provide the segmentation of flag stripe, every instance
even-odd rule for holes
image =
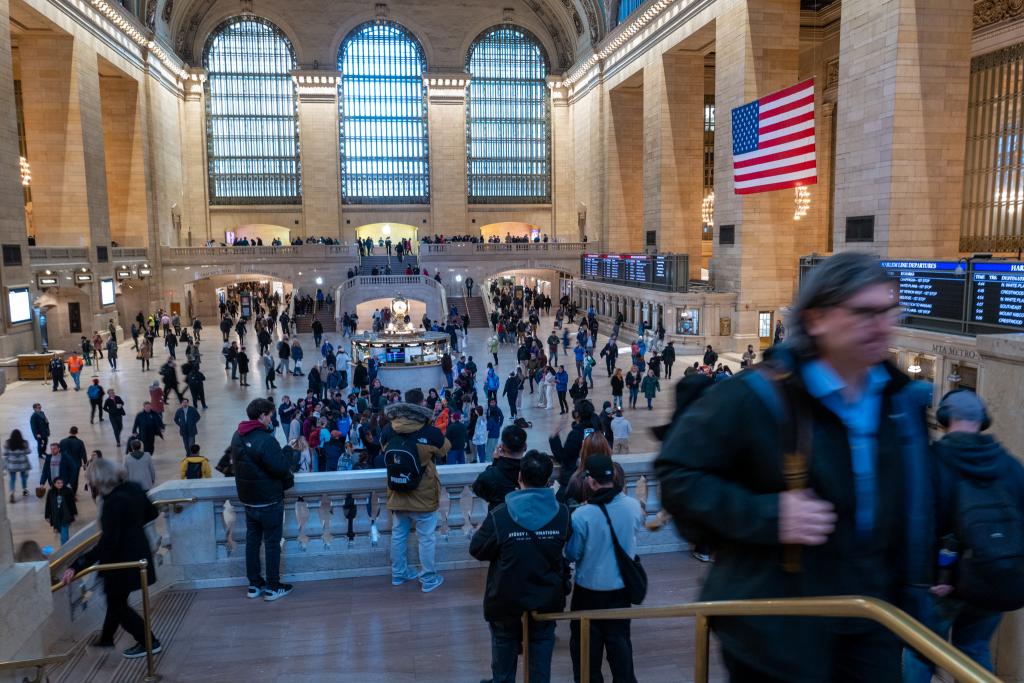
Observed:
[[[778,117],[798,109],[805,111],[814,109],[812,105],[809,109],[802,109],[814,103],[814,99],[813,92],[809,92],[806,96],[801,97],[785,104],[770,109],[766,108],[759,108],[759,117],[763,126],[766,119]]]
[[[816,173],[815,169],[811,168],[784,174],[771,176],[743,181],[737,181],[734,186],[738,189],[748,189],[752,187],[764,186],[768,186],[778,182],[782,182],[816,177]]]
[[[808,79],[732,110],[734,191],[738,194],[769,191],[816,183],[815,106],[814,79]]]
[[[815,160],[816,153],[813,145],[800,149],[804,153],[798,154],[792,154],[774,155],[751,162],[741,169],[737,169],[736,178],[739,179],[747,174],[762,170],[782,168],[788,165],[792,165]]]
[[[745,188],[736,187],[735,194],[749,194],[786,189],[816,184],[817,180],[816,176],[808,178],[792,180]]]
[[[797,163],[795,160],[786,160],[765,165],[762,170],[754,170],[736,175],[735,180],[737,184],[743,183],[764,178],[777,178],[781,173],[787,174],[810,170],[814,171],[816,164],[813,154],[810,159],[801,161]]]

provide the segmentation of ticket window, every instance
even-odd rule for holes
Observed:
[[[677,334],[688,335],[699,335],[699,310],[693,309],[680,309],[678,315],[676,330]]]
[[[769,311],[767,312],[763,311],[758,313],[758,335],[761,349],[765,349],[771,345],[773,332],[773,313]]]
[[[959,369],[959,373],[961,377],[959,387],[976,391],[978,386],[978,371],[976,367],[961,365]]]

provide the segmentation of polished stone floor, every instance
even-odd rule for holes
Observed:
[[[29,422],[33,402],[40,401],[51,423],[51,442],[63,438],[74,424],[89,451],[99,449],[107,456],[122,457],[108,423],[89,423],[89,405],[85,390],[97,370],[103,388],[114,388],[126,403],[125,437],[130,430],[134,417],[148,398],[148,385],[158,378],[158,369],[168,356],[159,339],[151,370],[143,372],[129,341],[120,345],[119,371],[113,373],[105,359],[82,371],[82,391],[52,391],[48,383],[11,381],[0,399],[0,435],[4,440],[15,427],[30,435]],[[238,422],[244,418],[244,406],[250,399],[263,395],[263,377],[256,350],[255,334],[245,336],[253,370],[249,378],[250,387],[241,387],[223,371],[220,334],[208,320],[202,347],[208,410],[202,411],[197,442],[214,465],[220,457]],[[43,546],[57,546],[60,540],[43,518],[43,502],[34,498],[33,491],[40,474],[34,458],[27,499],[17,493],[15,504],[7,503],[6,475],[3,485],[16,545],[31,538]],[[626,410],[634,429],[630,447],[634,453],[654,451],[659,447],[649,428],[666,422],[671,415],[674,401],[669,381],[664,381],[652,411],[645,410],[642,396],[635,411]],[[157,483],[178,478],[183,446],[172,417],[178,402],[173,398],[165,411],[166,439],[155,444]],[[535,408],[536,395],[523,397],[522,414],[533,423],[528,442],[530,447],[548,450],[548,437],[557,427],[564,435],[569,427],[568,416],[560,417],[558,411]],[[489,358],[485,343],[490,330],[472,328],[467,350],[482,369]],[[594,373],[595,388],[590,397],[598,407],[612,396],[603,363],[599,361]],[[306,377],[279,376],[274,396],[278,401],[285,394],[301,395],[305,393]],[[95,507],[87,494],[79,494],[79,517],[71,532],[95,518]],[[681,376],[683,367],[697,359],[700,348],[680,349],[673,376]],[[499,369],[506,373],[516,365],[514,347],[504,347],[499,353]],[[308,370],[313,345],[311,335],[299,335],[308,358],[304,366]],[[546,337],[554,320],[548,316],[541,321],[541,338]],[[629,359],[628,348],[618,358],[618,366],[628,371]],[[731,360],[735,371],[739,359],[723,353],[723,361]],[[331,334],[326,336],[337,345],[341,335]],[[508,417],[507,404],[500,400],[500,404]],[[598,349],[607,339],[599,335]],[[572,363],[565,363],[572,377]],[[17,372],[11,367],[9,378]],[[179,363],[184,349],[179,349]]]

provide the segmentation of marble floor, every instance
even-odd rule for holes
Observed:
[[[107,456],[123,457],[121,449],[116,448],[113,433],[107,422],[89,424],[89,402],[84,389],[96,375],[105,389],[113,387],[126,403],[125,437],[148,395],[148,385],[158,378],[158,369],[168,356],[159,339],[151,370],[143,373],[129,341],[120,345],[118,372],[111,371],[105,358],[82,372],[82,391],[75,392],[68,376],[69,391],[52,392],[49,383],[11,381],[0,398],[0,438],[6,439],[12,429],[18,428],[28,437],[32,403],[40,402],[50,421],[53,442],[63,438],[74,424],[89,451],[99,449]],[[239,421],[245,418],[244,407],[249,400],[264,394],[262,368],[253,360],[249,387],[241,387],[223,371],[220,334],[209,320],[201,346],[209,410],[201,410],[197,442],[214,465],[220,457]],[[4,476],[4,496],[16,546],[30,538],[43,546],[59,546],[59,538],[43,519],[43,502],[32,494],[40,473],[34,457],[27,499],[17,492],[15,504],[7,503],[7,480]],[[662,380],[662,389],[651,411],[645,410],[642,396],[636,410],[626,410],[634,429],[630,449],[635,453],[656,451],[659,445],[649,428],[669,421],[674,403],[670,382]],[[158,482],[179,478],[183,446],[172,417],[178,401],[171,400],[163,416],[167,425],[165,440],[156,442],[155,462]],[[523,397],[522,413],[534,426],[529,430],[528,447],[548,450],[548,437],[557,428],[564,436],[570,425],[568,416],[559,416],[557,411],[535,408],[536,395]],[[466,349],[482,369],[489,358],[485,343],[490,330],[472,328]],[[279,376],[274,397],[279,401],[284,394],[302,395],[306,391],[306,377]],[[599,362],[594,374],[595,387],[590,396],[597,406],[612,397],[603,362]],[[95,518],[95,507],[87,495],[79,495],[79,518],[72,527],[72,532]],[[699,348],[680,349],[673,376],[681,376],[684,366],[698,359]],[[515,366],[515,348],[506,346],[499,353],[499,370],[507,372]],[[309,355],[313,350],[312,335],[299,335],[307,356],[306,369],[310,368]],[[250,358],[257,359],[255,334],[245,337]],[[554,318],[544,317],[540,325],[541,338],[546,337]],[[618,358],[618,367],[628,370],[629,356],[627,348]],[[734,370],[738,368],[738,357],[722,353],[724,363],[731,361]],[[330,333],[327,337],[337,345],[341,335]],[[606,341],[606,335],[599,335],[598,348]],[[572,363],[566,363],[572,377]],[[508,405],[500,402],[507,415]],[[17,373],[12,367],[9,377]]]

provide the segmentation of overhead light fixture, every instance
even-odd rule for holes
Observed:
[[[909,366],[908,365],[907,371],[911,376],[916,378],[916,375],[920,374],[922,370],[919,357],[915,357]]]
[[[51,274],[37,275],[37,284],[38,288],[42,289],[50,287],[54,287],[59,285],[59,277]]]
[[[321,277],[316,277],[315,279],[315,283],[318,285],[322,285],[323,283],[323,278]]]
[[[809,211],[811,201],[810,190],[805,186],[797,186],[795,189],[795,208],[793,218],[796,222],[805,217]]]
[[[962,377],[959,372],[959,365],[954,365],[951,373],[947,377],[947,381],[953,384],[958,384],[962,381]]]
[[[93,278],[92,273],[86,272],[77,272],[74,278],[75,282],[80,284],[92,282]]]

